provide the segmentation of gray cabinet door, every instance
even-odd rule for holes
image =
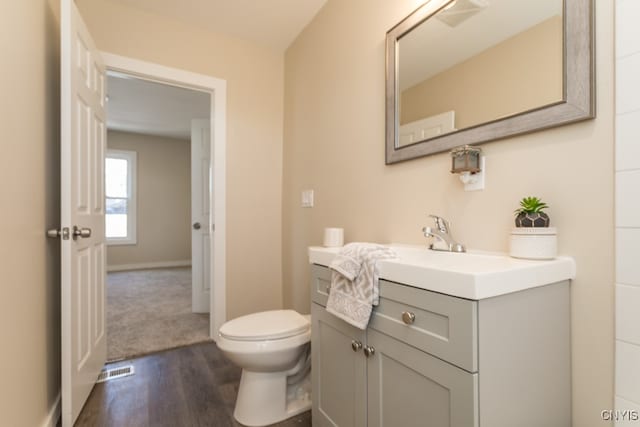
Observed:
[[[478,374],[472,374],[373,329],[367,329],[367,345],[375,350],[367,360],[368,379],[368,427],[425,427],[478,427]]]
[[[329,313],[320,305],[312,303],[312,358],[313,362],[312,377],[312,417],[314,426],[366,427],[366,359],[361,348],[354,351],[352,347],[352,340],[364,344],[364,331],[355,328]]]

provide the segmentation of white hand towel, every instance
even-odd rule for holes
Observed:
[[[344,246],[338,255],[332,262],[329,267],[332,271],[332,283],[326,310],[336,316],[361,329],[366,329],[373,307],[378,304],[379,297],[378,274],[376,264],[377,260],[395,258],[396,254],[393,250],[385,246],[368,243],[351,243]]]

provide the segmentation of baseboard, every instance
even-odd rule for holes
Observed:
[[[59,392],[54,403],[42,424],[40,425],[43,427],[56,427],[61,415],[61,396],[60,392]]]
[[[113,265],[107,265],[107,272],[112,272],[134,270],[148,269],[163,268],[182,267],[191,266],[191,260],[179,260],[175,261],[154,262],[146,263],[125,264]]]

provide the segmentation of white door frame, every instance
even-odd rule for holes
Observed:
[[[212,216],[215,220],[215,231],[213,235],[211,251],[212,256],[210,260],[213,272],[210,285],[211,293],[210,310],[210,337],[216,341],[219,329],[226,320],[226,256],[225,252],[226,242],[226,219],[225,214],[226,180],[226,80],[169,67],[109,53],[101,52],[106,68],[110,71],[120,72],[147,80],[192,89],[208,92],[211,96],[210,119],[212,124],[211,143],[212,163],[213,195],[210,199]],[[209,224],[210,230],[213,224]]]

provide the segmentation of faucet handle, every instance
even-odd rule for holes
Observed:
[[[430,217],[434,219],[436,226],[440,232],[446,233],[450,233],[449,232],[450,225],[448,221],[443,218],[436,215],[430,214],[429,215]]]

